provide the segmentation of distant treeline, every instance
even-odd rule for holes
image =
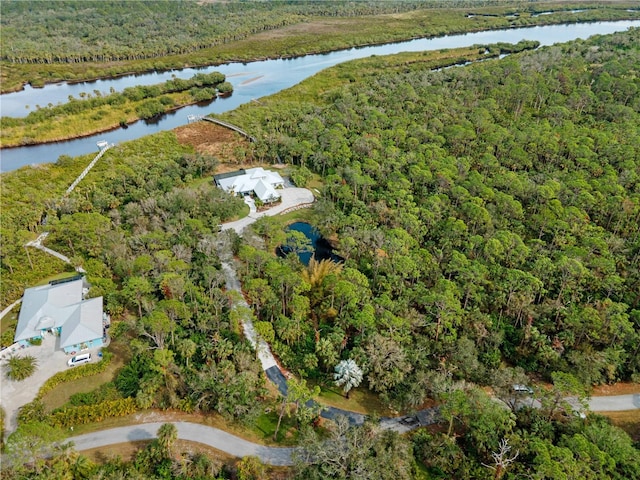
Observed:
[[[305,21],[305,16],[355,16],[402,12],[426,6],[424,2],[409,1],[401,2],[219,2],[201,5],[195,2],[179,2],[167,1],[145,2],[114,1],[92,2],[61,1],[47,4],[48,8],[43,8],[44,3],[37,1],[17,1],[3,3],[2,21],[3,39],[1,59],[16,63],[66,63],[135,60],[187,53],[240,39],[249,35]],[[459,4],[478,5],[488,2],[467,2]],[[443,2],[427,2],[434,5]]]
[[[130,1],[112,1],[90,2],[60,1],[44,4],[38,1],[11,1],[3,3],[1,24],[3,32],[3,41],[0,47],[0,60],[18,64],[43,64],[130,61],[193,53],[199,50],[238,41],[251,35],[309,21],[319,17],[342,17],[347,18],[398,13],[430,8],[453,9],[497,6],[486,15],[483,11],[479,15],[500,17],[510,13],[530,15],[559,7],[535,1],[526,6],[496,1],[467,0],[463,1],[407,1],[389,2],[369,1],[294,2],[216,2],[208,3],[161,1],[148,2]],[[556,23],[560,21],[587,21],[602,18],[602,6],[592,2],[578,2],[574,5],[564,5],[553,18],[537,19],[535,23]],[[591,18],[589,13],[562,15],[566,8],[589,8],[599,16]],[[529,20],[513,18],[516,25],[530,24]],[[623,5],[606,5],[607,9],[623,9]],[[465,12],[458,10],[455,17],[464,16]]]

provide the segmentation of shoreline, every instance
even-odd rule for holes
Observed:
[[[141,75],[153,73],[162,73],[190,68],[197,69],[213,67],[235,63],[250,63],[270,60],[285,59],[294,59],[311,55],[320,55],[345,50],[399,43],[421,39],[443,38],[448,36],[491,31],[532,28],[544,26],[584,24],[613,21],[629,21],[640,20],[640,16],[629,15],[629,18],[611,19],[605,18],[593,20],[583,20],[535,23],[528,25],[516,25],[494,26],[486,28],[479,26],[473,26],[467,29],[454,29],[441,35],[410,35],[390,40],[382,40],[327,49],[313,49],[301,54],[290,54],[280,55],[276,53],[247,58],[243,57],[233,57],[223,60],[207,62],[193,62],[185,61],[181,66],[162,68],[145,68],[128,70],[124,72],[81,79],[65,80],[56,80],[35,86],[28,81],[24,81],[20,86],[11,87],[5,90],[0,85],[0,95],[8,94],[23,91],[28,84],[35,89],[44,88],[49,85],[90,83],[102,80],[111,80],[134,75]],[[86,63],[86,67],[108,68],[106,65]],[[46,66],[63,66],[72,64],[58,63],[40,64]],[[0,65],[37,65],[35,64],[17,64],[1,61]],[[170,56],[156,58],[160,60],[169,58]],[[140,61],[149,61],[155,59],[149,58]],[[562,10],[555,13],[563,13]]]
[[[122,124],[118,123],[117,124],[108,126],[69,136],[52,139],[37,141],[15,145],[6,145],[0,144],[0,151],[26,147],[50,144],[59,143],[76,140],[89,137],[103,133],[114,131],[124,127]],[[202,102],[196,101],[174,106],[164,112],[149,119],[138,118],[126,123],[126,128],[140,121],[154,119],[189,106],[195,105]],[[210,102],[214,102],[217,97],[213,97]]]

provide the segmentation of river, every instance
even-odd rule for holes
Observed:
[[[516,43],[522,40],[537,40],[542,46],[565,42],[598,34],[608,34],[634,27],[640,27],[640,20],[557,25],[480,32],[426,39],[420,39],[390,44],[349,49],[318,55],[311,55],[290,59],[279,59],[242,63],[234,63],[198,69],[185,69],[160,73],[156,72],[76,84],[56,84],[37,89],[28,86],[23,91],[2,95],[0,99],[2,116],[24,116],[36,105],[44,106],[68,101],[70,94],[79,99],[81,93],[93,94],[95,89],[106,95],[110,90],[119,91],[134,85],[148,85],[163,82],[174,76],[178,78],[189,78],[199,72],[221,71],[234,86],[234,94],[230,97],[216,100],[209,104],[189,106],[168,114],[153,122],[140,121],[124,129],[119,128],[109,132],[75,140],[0,150],[0,171],[11,171],[26,165],[55,162],[60,155],[76,156],[97,151],[96,141],[103,140],[113,143],[120,143],[164,130],[169,130],[187,123],[189,115],[205,115],[211,113],[221,113],[232,110],[240,105],[278,92],[294,85],[324,69],[346,61],[377,55],[387,55],[397,53],[435,50],[501,42]]]

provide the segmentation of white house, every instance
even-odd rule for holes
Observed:
[[[215,175],[214,178],[217,186],[230,193],[238,195],[253,194],[264,203],[269,203],[275,201],[280,198],[280,194],[275,190],[284,186],[284,179],[276,172],[266,170],[261,167],[247,169],[243,169],[233,172]]]
[[[89,348],[100,347],[103,343],[105,314],[103,312],[103,298],[99,297],[83,300],[83,279],[78,279],[68,282],[44,285],[26,289],[23,298],[14,341],[26,346],[30,339],[42,338],[44,333],[49,332],[60,336],[60,347],[67,353],[76,352]]]

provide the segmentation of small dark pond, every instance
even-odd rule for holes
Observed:
[[[297,231],[303,233],[311,242],[313,251],[303,251],[298,253],[298,257],[304,265],[308,265],[313,256],[318,261],[326,259],[341,263],[345,261],[343,258],[335,254],[329,242],[311,225],[305,222],[295,222],[287,227],[287,232],[292,231]],[[283,258],[293,250],[284,245],[277,248],[276,252],[278,256]]]

